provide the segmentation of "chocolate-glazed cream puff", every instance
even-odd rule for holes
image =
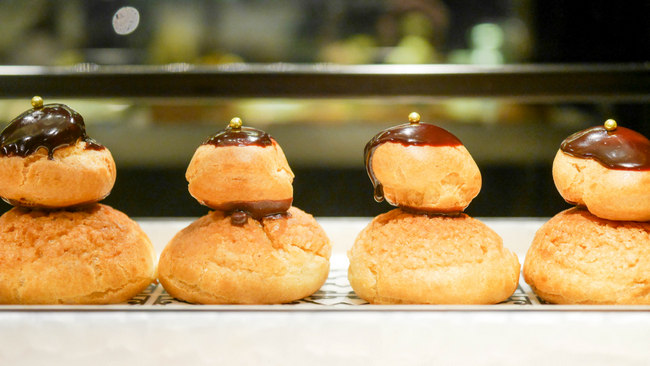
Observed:
[[[192,303],[213,304],[270,304],[291,302],[310,295],[320,288],[328,276],[331,245],[324,231],[312,216],[291,205],[293,200],[292,178],[293,174],[280,147],[274,139],[263,131],[242,126],[240,118],[233,118],[228,127],[206,140],[197,150],[189,165],[186,176],[189,183],[189,191],[199,202],[215,210],[197,220],[177,234],[164,249],[159,260],[159,280],[169,294],[175,297]]]
[[[586,206],[591,213],[604,219],[630,221],[650,221],[650,140],[637,132],[626,128],[617,126],[615,121],[609,119],[604,126],[597,126],[575,133],[563,141],[553,163],[553,178],[559,192],[566,201],[572,204]]]
[[[416,113],[409,116],[410,123],[396,126],[383,131],[370,140],[366,146],[364,152],[367,172],[374,187],[374,198],[379,202],[385,199],[390,204],[417,211],[439,213],[456,213],[464,210],[481,189],[481,177],[479,169],[471,156],[460,140],[446,130],[431,124],[421,123]]]
[[[116,168],[110,151],[86,135],[84,120],[81,115],[66,105],[60,104],[44,104],[40,97],[35,97],[32,101],[33,108],[25,112],[13,120],[0,134],[0,196],[10,204],[27,207],[54,208],[84,205],[100,201],[110,193],[116,179]]]
[[[15,207],[0,217],[0,303],[19,304],[103,304],[124,302],[146,288],[156,277],[155,251],[148,237],[137,224],[123,213],[108,206],[96,203],[110,192],[116,177],[115,165],[109,150],[86,135],[83,117],[64,104],[44,104],[39,96],[31,100],[33,108],[13,120],[0,135],[0,196]]]
[[[412,113],[409,117],[410,123],[390,128],[377,134],[366,146],[364,153],[368,174],[374,187],[375,199],[380,202],[384,197],[390,203],[400,207],[377,217],[360,233],[348,254],[350,262],[348,276],[351,286],[360,297],[373,304],[492,304],[505,300],[516,290],[519,274],[519,263],[516,255],[503,247],[502,239],[491,229],[481,222],[461,213],[481,189],[481,176],[475,162],[457,137],[434,125],[419,123],[419,115]]]
[[[558,213],[539,229],[526,255],[523,271],[524,279],[539,296],[549,302],[563,304],[650,304],[650,191],[650,142],[643,135],[617,125],[615,121],[609,120],[602,126],[594,127],[575,133],[562,142],[553,164],[553,177],[559,192],[566,201],[579,206]]]
[[[282,149],[272,137],[263,131],[242,126],[240,118],[234,118],[226,129],[220,131],[206,140],[196,151],[189,164],[186,174],[190,194],[202,204],[219,211],[230,212],[238,211],[247,213],[255,218],[284,213],[291,207],[293,196],[292,182],[294,177]]]

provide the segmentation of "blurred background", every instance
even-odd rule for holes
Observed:
[[[275,2],[256,0],[102,1],[0,0],[0,64],[49,66],[140,65],[212,66],[244,63],[261,64],[285,63],[358,65],[373,64],[403,64],[528,65],[563,64],[646,64],[650,59],[650,1],[617,2],[597,0],[586,3],[555,0],[357,0],[291,0]],[[294,172],[294,205],[317,216],[373,216],[391,209],[387,204],[374,202],[363,162],[363,148],[368,140],[384,128],[406,122],[410,111],[420,112],[423,121],[438,124],[459,137],[479,164],[483,178],[483,190],[465,212],[475,216],[551,216],[568,206],[554,188],[550,166],[561,141],[569,134],[611,118],[650,137],[650,105],[647,88],[640,98],[588,100],[584,98],[552,99],[422,96],[417,97],[291,98],[217,98],[208,94],[198,97],[55,98],[43,95],[46,103],[59,102],[68,104],[84,116],[89,134],[111,150],[118,166],[117,181],[112,193],[104,202],[133,216],[200,216],[208,211],[188,195],[184,172],[194,151],[203,140],[225,126],[233,116],[241,117],[246,125],[266,130],[280,143]],[[28,98],[0,98],[0,124],[4,126],[30,106]],[[3,203],[2,212],[11,207]]]

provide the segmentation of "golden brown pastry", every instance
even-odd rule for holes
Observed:
[[[104,304],[124,302],[145,289],[156,277],[156,256],[151,242],[138,225],[124,214],[105,205],[93,204],[82,208],[66,210],[35,210],[17,207],[0,216],[0,303],[7,304]]]
[[[243,225],[233,225],[229,216],[220,211],[214,211],[202,217],[177,234],[162,252],[159,263],[159,280],[170,295],[192,303],[215,304],[267,304],[291,302],[310,295],[322,286],[328,275],[331,246],[325,233],[312,216],[292,206],[287,214],[268,217],[258,220],[248,217]]]
[[[375,188],[375,198],[378,202],[384,199],[392,205],[419,211],[438,212],[459,212],[465,209],[481,189],[481,177],[479,169],[467,150],[457,138],[445,130],[433,125],[419,122],[419,115],[415,114],[409,117],[411,122],[388,129],[375,136],[366,146],[365,155],[367,171]]]
[[[539,296],[549,302],[560,304],[650,304],[650,223],[646,222],[618,221],[606,220],[595,216],[583,208],[571,208],[556,215],[539,229],[526,256],[523,271],[524,279]]]
[[[83,119],[78,113],[65,105],[59,104],[42,105],[42,99],[35,98],[33,102],[34,108],[27,111],[12,121],[0,134],[0,197],[13,205],[43,208],[54,208],[83,205],[98,202],[109,194],[114,184],[116,176],[116,168],[110,151],[87,136]]]
[[[520,266],[516,255],[503,247],[501,238],[483,223],[464,214],[455,217],[414,214],[395,209],[375,218],[359,235],[348,254],[350,261],[348,276],[351,286],[360,297],[373,304],[396,304],[407,303],[430,304],[493,304],[506,300],[517,288]]]
[[[573,204],[585,206],[593,214],[599,217],[611,220],[636,221],[650,221],[650,141],[641,134],[625,128],[616,126],[614,121],[608,119],[609,129],[604,126],[593,127],[569,136],[562,144],[556,155],[553,165],[553,178],[559,192],[566,201]]]
[[[484,224],[462,213],[481,188],[481,177],[478,168],[469,154],[458,139],[448,132],[433,125],[419,123],[419,115],[413,112],[409,117],[410,124],[401,125],[382,131],[367,144],[365,149],[366,167],[375,189],[375,198],[378,202],[385,196],[388,202],[401,207],[378,216],[360,233],[348,254],[350,262],[348,275],[351,286],[360,297],[373,304],[493,304],[506,300],[517,288],[520,267],[516,255],[504,248],[500,237]]]
[[[88,137],[82,117],[69,107],[61,104],[44,105],[41,97],[33,97],[32,108],[13,120],[0,134],[0,196],[11,204],[17,206],[0,217],[0,303],[19,304],[106,304],[126,301],[147,287],[156,277],[156,259],[154,249],[148,238],[138,225],[121,212],[96,202],[108,195],[115,181],[115,165],[109,150]]]
[[[250,212],[259,212],[259,217],[270,214],[285,212],[291,205],[293,198],[292,182],[294,177],[281,148],[273,138],[264,132],[256,129],[241,126],[241,120],[233,119],[228,127],[204,142],[196,151],[188,167],[186,174],[190,194],[201,203],[216,210],[225,211],[240,209]],[[248,209],[244,208],[248,205],[255,206]]]
[[[175,236],[161,253],[159,281],[172,296],[192,303],[213,304],[270,304],[291,302],[310,295],[322,286],[328,275],[331,246],[325,233],[312,216],[292,206],[292,173],[279,145],[266,132],[242,126],[240,118],[234,118],[226,129],[217,133],[198,148],[187,170],[190,192],[199,202],[217,210],[200,218]]]

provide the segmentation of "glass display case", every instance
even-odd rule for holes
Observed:
[[[330,238],[334,247],[329,281],[313,298],[287,305],[245,306],[195,306],[171,299],[157,283],[127,304],[100,306],[0,306],[0,360],[12,363],[51,360],[72,363],[139,361],[149,365],[163,362],[249,364],[326,364],[352,362],[431,364],[438,362],[468,364],[564,363],[581,364],[648,364],[649,306],[556,306],[543,303],[523,280],[510,300],[499,305],[451,305],[372,306],[356,297],[346,278],[348,248],[371,218],[392,208],[388,204],[375,202],[363,159],[363,147],[378,131],[407,121],[410,112],[418,111],[423,121],[439,125],[459,137],[480,167],[483,188],[465,212],[486,222],[518,256],[521,263],[537,229],[552,215],[568,207],[554,186],[550,166],[562,140],[570,134],[610,119],[650,137],[650,54],[647,4],[594,1],[587,6],[559,1],[512,0],[412,1],[210,1],[81,1],[29,0],[0,2],[0,120],[3,126],[29,107],[33,95],[69,105],[83,115],[89,135],[109,148],[117,164],[117,180],[111,194],[103,202],[135,218],[152,240],[158,255],[174,234],[209,210],[190,196],[184,174],[196,147],[238,115],[247,125],[268,131],[282,147],[294,174],[294,204],[315,216]],[[2,202],[0,213],[11,208]]]

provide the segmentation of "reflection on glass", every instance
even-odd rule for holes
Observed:
[[[355,2],[339,0],[318,2],[297,0],[271,3],[257,0],[239,1],[194,0],[190,1],[136,1],[27,0],[20,2],[0,2],[0,20],[4,31],[0,38],[0,64],[68,65],[85,62],[101,64],[161,64],[172,63],[215,64],[239,62],[325,62],[344,64],[422,64],[456,62],[495,62],[482,56],[470,60],[452,56],[463,50],[472,50],[482,47],[471,44],[477,31],[493,41],[494,32],[489,25],[503,33],[501,37],[510,38],[527,34],[526,8],[517,1],[509,1],[494,7],[481,7],[481,11],[474,10],[471,1],[447,2],[436,0],[403,2],[395,0]],[[500,62],[525,62],[527,55],[510,51],[510,43],[505,42],[497,48],[502,52]],[[512,23],[520,24],[519,29],[511,29],[505,25]]]
[[[127,35],[135,31],[139,24],[140,18],[139,12],[135,8],[127,6],[119,9],[113,16],[112,24],[115,32],[120,35]]]

